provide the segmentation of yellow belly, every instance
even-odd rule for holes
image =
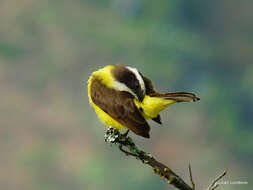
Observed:
[[[113,127],[120,130],[122,129],[126,129],[128,127],[126,127],[115,120],[101,109],[93,103],[92,103],[95,110],[99,118],[102,122],[103,123],[108,127]]]

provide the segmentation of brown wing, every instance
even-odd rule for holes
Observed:
[[[97,79],[93,79],[91,86],[91,97],[93,102],[104,111],[108,114],[114,119],[128,128],[136,134],[142,136],[146,138],[149,138],[149,134],[150,128],[148,124],[141,114],[138,109],[135,105],[133,99],[134,98],[130,93],[122,91],[122,92],[114,90],[107,87],[103,84]]]

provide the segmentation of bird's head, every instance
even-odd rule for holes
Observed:
[[[136,68],[128,67],[127,67],[123,65],[115,65],[115,66],[112,72],[115,79],[114,84],[114,88],[120,91],[126,91],[132,94],[137,99],[142,102],[143,98],[144,100],[145,92],[145,84],[143,79],[141,75]]]

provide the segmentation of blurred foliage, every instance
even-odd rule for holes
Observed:
[[[172,189],[148,168],[120,154],[117,148],[106,145],[103,141],[104,128],[88,104],[86,82],[91,72],[107,64],[120,63],[136,67],[153,80],[158,90],[185,90],[194,92],[201,97],[200,104],[180,104],[171,107],[162,113],[164,127],[158,128],[152,122],[151,141],[134,136],[139,145],[168,165],[188,180],[187,167],[189,160],[192,165],[194,177],[199,188],[204,188],[219,171],[225,168],[230,169],[226,180],[237,181],[248,181],[249,185],[223,185],[221,189],[252,189],[253,127],[252,109],[253,105],[253,53],[253,33],[252,12],[253,4],[251,0],[237,1],[220,1],[216,0],[205,2],[198,0],[191,1],[173,0],[169,1],[119,0],[68,0],[38,1],[33,0],[13,1],[2,0],[0,4],[0,89],[1,93],[0,104],[1,115],[0,142],[1,153],[0,162],[0,189],[10,190],[15,189],[61,190],[68,189],[76,190],[113,189]]]

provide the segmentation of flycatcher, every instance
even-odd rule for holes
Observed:
[[[158,114],[168,106],[178,102],[187,102],[200,100],[195,94],[187,92],[168,92],[164,93],[155,91],[151,80],[141,74],[137,69],[119,64],[120,65],[109,65],[92,73],[88,81],[88,95],[90,104],[92,105],[101,121],[106,125],[120,130],[123,129],[128,129],[136,134],[146,138],[150,137],[149,133],[150,127],[146,120],[152,120],[160,124],[161,124],[161,116]]]

